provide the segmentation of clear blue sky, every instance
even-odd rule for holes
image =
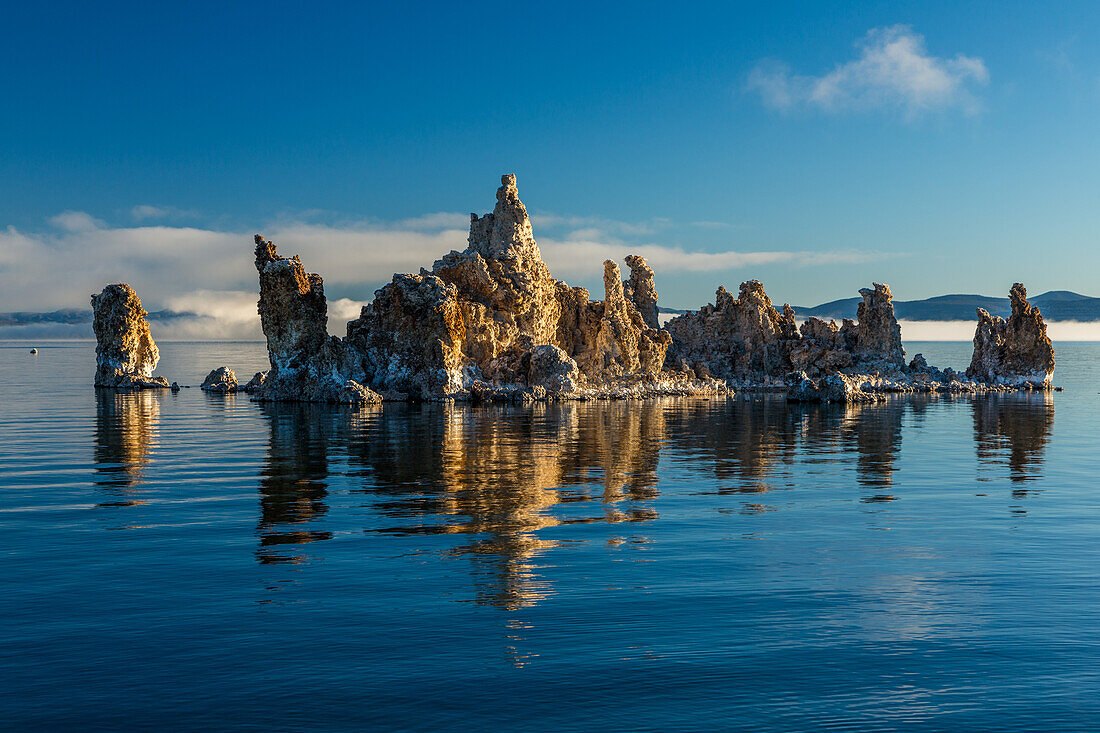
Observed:
[[[372,3],[6,3],[0,12],[0,230],[7,229],[0,279],[11,294],[0,310],[19,309],[17,281],[35,277],[34,257],[61,257],[77,248],[114,257],[113,238],[140,240],[129,228],[182,228],[234,235],[310,222],[334,229],[381,228],[429,214],[490,210],[501,172],[516,172],[527,207],[546,220],[536,239],[646,245],[689,253],[795,253],[745,262],[733,257],[691,269],[657,268],[663,304],[693,307],[713,298],[714,287],[759,276],[775,299],[807,305],[850,295],[873,279],[889,282],[900,299],[954,292],[1004,293],[1019,278],[1034,292],[1062,288],[1098,295],[1100,201],[1100,10],[1092,3],[637,3]],[[333,280],[333,295],[363,299],[391,273],[372,270]],[[244,269],[227,278],[181,283],[178,291],[249,289],[249,242],[242,238]],[[139,280],[147,266],[149,289],[162,290],[166,258],[146,263],[136,251],[118,277]],[[562,274],[585,285],[599,283],[599,262],[591,262],[591,275],[579,264]],[[300,247],[312,270],[327,264],[317,243]],[[77,275],[72,302],[85,305],[90,285]],[[87,214],[87,226],[55,218],[64,211]]]

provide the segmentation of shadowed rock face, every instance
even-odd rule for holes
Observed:
[[[782,313],[773,306],[760,281],[751,280],[741,283],[739,297],[735,299],[721,286],[716,293],[715,303],[673,319],[666,325],[675,345],[673,360],[686,362],[697,370],[702,365],[714,376],[726,379],[746,378],[754,375],[780,377],[792,371],[790,356],[792,343],[798,339],[793,310],[786,304]]]
[[[266,337],[271,367],[262,384],[253,392],[256,400],[357,403],[380,401],[380,397],[346,375],[343,342],[327,335],[327,306],[322,279],[318,274],[307,273],[298,257],[288,258],[279,256],[274,244],[256,234],[255,263],[259,274],[260,294],[258,305],[262,328]]]
[[[380,390],[406,393],[422,398],[451,395],[462,390],[467,359],[462,349],[467,335],[466,322],[459,303],[456,287],[431,274],[423,273],[419,275],[395,275],[391,283],[376,291],[374,301],[363,308],[359,319],[348,323],[346,343],[350,356],[367,383]],[[492,358],[497,350],[495,324],[485,324],[486,345],[483,353]]]
[[[1040,311],[1028,302],[1025,286],[1017,282],[1010,290],[1011,314],[1007,320],[990,314],[982,308],[977,309],[978,321],[974,339],[974,353],[966,375],[971,378],[997,384],[1046,386],[1050,384],[1055,366],[1053,345],[1046,333],[1046,327]]]
[[[105,287],[99,295],[92,295],[93,327],[97,340],[97,368],[95,379],[95,387],[133,389],[170,387],[165,377],[152,378],[152,373],[159,360],[159,351],[152,337],[146,318],[147,314],[134,290],[128,284],[113,284]]]
[[[625,297],[632,302],[641,315],[646,326],[653,329],[660,329],[657,304],[658,296],[654,283],[654,272],[643,257],[636,255],[628,255],[625,260],[630,270],[630,278],[623,281],[624,293]]]
[[[864,300],[857,307],[857,332],[856,345],[857,355],[860,361],[884,370],[905,368],[905,353],[902,347],[900,326],[896,319],[889,286],[875,282],[873,289],[864,288],[859,291]]]
[[[714,304],[671,320],[666,326],[675,341],[670,355],[674,362],[683,361],[698,371],[702,368],[719,377],[738,380],[765,380],[799,372],[805,378],[823,377],[845,370],[868,374],[901,373],[905,368],[899,325],[894,314],[890,288],[876,283],[873,289],[862,289],[863,302],[858,307],[858,322],[845,318],[841,326],[812,317],[796,328],[793,309],[785,304],[782,313],[773,306],[760,281],[752,280],[741,284],[739,295],[735,300],[724,288],[719,288]]]
[[[800,328],[801,339],[791,345],[790,357],[794,370],[802,372],[811,377],[823,376],[850,367],[854,363],[857,337],[857,328],[852,320],[846,318],[840,328],[832,321],[827,322],[811,316]]]

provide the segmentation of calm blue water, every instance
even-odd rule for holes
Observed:
[[[1100,722],[1100,447],[1097,435],[1100,347],[1059,343],[1058,395],[1005,398],[906,400],[861,407],[791,406],[777,399],[681,400],[475,408],[434,405],[369,408],[251,404],[245,396],[212,396],[196,390],[123,396],[93,391],[94,344],[29,344],[0,344],[0,617],[0,726],[14,728],[617,730],[1088,730]],[[190,385],[224,362],[246,377],[265,364],[262,344],[166,344],[159,373]],[[966,366],[969,344],[907,344],[940,365]]]

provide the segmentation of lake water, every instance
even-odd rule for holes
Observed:
[[[791,405],[775,398],[689,399],[482,407],[386,404],[383,408],[261,404],[197,390],[126,395],[93,391],[94,343],[7,344],[0,344],[0,612],[0,727],[241,729],[564,730],[1088,730],[1100,723],[1100,397],[1100,347],[1058,343],[1057,395],[893,400],[865,407]],[[159,374],[195,386],[210,369],[227,363],[245,378],[266,365],[262,343],[165,344]],[[940,366],[967,366],[970,344],[906,344]]]

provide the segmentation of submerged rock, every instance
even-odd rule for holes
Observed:
[[[159,360],[159,351],[151,335],[145,312],[135,291],[128,284],[113,284],[105,287],[100,294],[90,296],[93,312],[93,327],[97,340],[97,369],[94,382],[96,387],[126,389],[169,388],[167,378],[151,376]]]
[[[239,388],[237,379],[233,370],[227,366],[222,366],[210,372],[200,386],[200,389],[211,392],[228,393],[236,392]]]
[[[805,372],[795,372],[786,377],[787,394],[788,401],[800,402],[854,403],[878,401],[882,396],[873,392],[867,392],[862,389],[858,379],[842,373],[834,373],[816,380],[809,378]]]
[[[1007,320],[990,314],[982,308],[977,309],[978,322],[973,342],[974,350],[971,363],[966,372],[967,377],[995,384],[1049,388],[1055,367],[1054,350],[1041,313],[1028,302],[1026,288],[1020,283],[1015,283],[1010,290],[1011,314]]]

